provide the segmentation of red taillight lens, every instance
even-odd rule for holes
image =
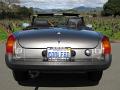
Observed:
[[[110,54],[111,52],[111,47],[110,42],[108,38],[109,37],[104,36],[102,40],[102,45],[103,53],[106,54]]]
[[[8,38],[6,45],[6,53],[14,54],[13,53],[14,49],[13,51],[14,47],[13,49],[15,41],[15,37],[12,35],[11,34]]]

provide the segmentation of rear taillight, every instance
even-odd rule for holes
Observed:
[[[109,37],[104,36],[102,40],[102,46],[103,54],[107,55],[105,54],[111,54],[111,47],[110,42],[108,38]]]
[[[15,38],[13,35],[10,35],[7,40],[6,47],[6,53],[9,54],[13,54],[14,50]]]

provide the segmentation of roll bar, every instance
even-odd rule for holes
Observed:
[[[33,17],[46,16],[73,16],[80,17],[80,14],[74,13],[43,13],[39,14],[33,15]]]

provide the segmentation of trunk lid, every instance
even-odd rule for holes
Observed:
[[[20,45],[24,48],[32,48],[37,49],[41,48],[54,47],[63,47],[80,48],[95,48],[99,43],[99,34],[97,32],[85,30],[78,31],[76,30],[71,30],[65,29],[58,28],[54,29],[48,29],[32,30],[24,31],[19,33],[18,37],[18,41]]]

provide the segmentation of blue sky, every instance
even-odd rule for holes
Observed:
[[[21,0],[21,5],[24,6],[37,8],[44,9],[70,9],[76,7],[82,6],[91,7],[102,7],[104,3],[105,3],[109,0]]]

